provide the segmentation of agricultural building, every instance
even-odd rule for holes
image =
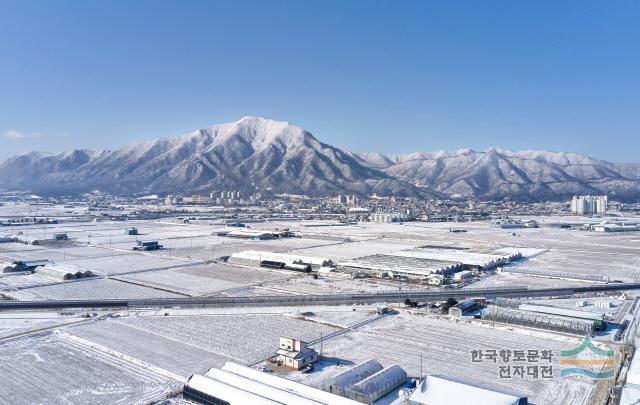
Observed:
[[[489,405],[527,405],[528,401],[527,397],[504,392],[497,389],[484,387],[445,377],[433,375],[427,375],[420,383],[409,399],[409,405],[455,405],[466,404]]]

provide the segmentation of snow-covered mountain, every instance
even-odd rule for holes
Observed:
[[[567,198],[574,194],[605,193],[619,200],[640,200],[640,164],[615,164],[572,153],[533,151],[516,152],[494,148],[481,152],[469,150],[412,153],[407,155],[359,154],[344,151],[321,142],[304,129],[285,122],[279,122],[257,117],[246,117],[236,122],[209,127],[171,139],[159,139],[130,145],[114,151],[98,151],[78,150],[56,154],[34,152],[8,159],[0,165],[0,188],[7,190],[22,190],[45,194],[70,194],[98,190],[119,194],[142,194],[193,193],[225,189],[254,190],[316,195],[330,195],[345,193],[432,197],[470,197],[486,199],[550,200]]]
[[[380,170],[391,176],[413,184],[417,187],[427,186],[439,193],[455,197],[470,197],[484,199],[546,200],[556,200],[569,198],[576,194],[608,194],[612,198],[625,201],[640,200],[640,164],[616,164],[591,158],[574,153],[539,151],[529,151],[517,152],[495,148],[491,148],[481,152],[477,152],[467,149],[449,152],[415,153],[404,155],[353,154],[360,163]]]
[[[308,132],[287,122],[279,122],[257,117],[245,117],[236,122],[214,126],[183,135],[173,139],[160,139],[130,145],[114,151],[92,151],[78,150],[55,155],[39,153],[32,153],[11,158],[0,165],[0,188],[26,190],[46,194],[66,194],[99,190],[119,194],[133,194],[206,192],[223,189],[256,190],[293,193],[328,195],[337,193],[417,195],[433,195],[388,175],[381,171],[359,163],[352,155],[319,141]]]

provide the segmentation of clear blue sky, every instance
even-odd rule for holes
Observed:
[[[350,150],[395,153],[464,148],[483,149],[492,146],[514,149],[568,150],[618,162],[640,161],[640,1],[485,1],[201,1],[0,1],[0,159],[31,150],[57,151],[74,148],[115,148],[138,140],[175,135],[252,114],[292,122],[308,129],[322,141]]]

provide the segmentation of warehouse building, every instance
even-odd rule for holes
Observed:
[[[455,317],[462,317],[465,311],[469,311],[478,305],[482,305],[486,300],[483,298],[469,298],[449,308],[448,314]]]
[[[228,237],[240,239],[261,240],[272,240],[279,236],[272,232],[264,231],[254,230],[243,228],[238,228],[227,232],[226,235]]]
[[[594,225],[593,224],[592,229],[596,232],[634,232],[640,230],[639,224],[631,223],[618,222],[614,223],[608,222],[600,224]]]
[[[334,265],[330,259],[313,257],[293,254],[266,252],[262,251],[242,251],[244,252],[233,253],[228,260],[229,263],[241,265],[271,267],[266,265],[272,264],[278,268],[284,268],[293,264],[299,264],[308,265],[313,268],[328,267],[333,267]]]
[[[390,253],[392,255],[404,257],[411,257],[462,263],[465,270],[490,270],[521,259],[523,257],[521,253],[497,254],[488,254],[471,252],[461,249],[452,249],[433,247],[420,247],[417,248]]]
[[[357,405],[355,401],[267,373],[231,362],[227,362],[221,369],[213,368],[203,375],[195,373],[185,384],[183,394],[184,398],[198,403],[210,405],[276,405]]]
[[[431,274],[449,275],[462,270],[462,263],[449,261],[437,260],[415,257],[407,257],[393,254],[389,255],[379,254],[367,256],[340,263],[340,267],[344,270],[350,272],[362,272],[378,277],[405,278],[427,282]]]
[[[420,383],[409,399],[409,405],[456,405],[467,404],[490,405],[528,405],[528,397],[504,392],[494,388],[483,387],[478,385],[474,385],[458,380],[446,377],[434,375],[427,375]]]

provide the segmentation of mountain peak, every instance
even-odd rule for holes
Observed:
[[[458,196],[483,199],[558,200],[577,194],[608,194],[620,200],[634,201],[640,199],[640,165],[621,165],[597,160],[573,153],[538,151],[516,152],[495,147],[479,152],[468,149],[433,152],[418,152],[404,155],[362,154],[349,153],[321,142],[299,126],[258,116],[245,116],[236,121],[204,128],[171,139],[154,139],[123,147],[113,151],[91,151],[79,150],[55,154],[35,153],[10,158],[0,165],[0,188],[29,191],[42,194],[74,194],[96,189],[117,194],[147,194],[206,193],[217,190],[234,189],[252,192],[257,190],[311,195],[366,194],[436,197]]]

